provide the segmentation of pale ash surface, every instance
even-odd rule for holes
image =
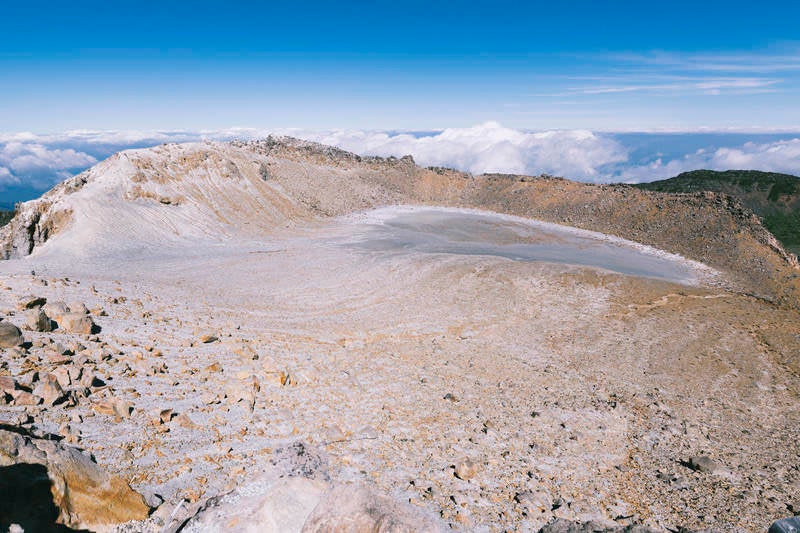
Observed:
[[[535,530],[554,517],[645,523],[664,528],[713,527],[726,531],[758,530],[787,513],[786,506],[796,495],[798,466],[798,378],[779,363],[768,345],[771,328],[789,316],[753,299],[701,285],[693,287],[572,266],[511,260],[484,254],[367,251],[342,245],[343,231],[362,239],[365,225],[347,219],[276,231],[259,242],[197,242],[194,246],[141,246],[136,254],[118,252],[125,244],[99,247],[100,255],[48,245],[28,259],[0,262],[0,307],[12,309],[16,296],[33,292],[54,300],[80,300],[109,314],[95,317],[112,358],[96,363],[111,388],[99,394],[133,402],[133,418],[119,421],[93,412],[90,403],[41,410],[36,426],[55,433],[66,419],[81,432],[80,441],[105,467],[128,478],[143,492],[161,494],[168,502],[212,496],[284,468],[281,450],[301,440],[320,458],[320,469],[338,483],[361,482],[413,505],[459,530]],[[190,423],[169,422],[167,432],[148,425],[149,413],[160,407],[188,416]],[[720,466],[714,473],[695,472],[680,463],[695,455],[711,456]],[[500,225],[483,236],[539,241],[538,235]],[[239,397],[254,378],[260,384],[251,413]],[[27,335],[32,339],[75,340],[59,332]],[[221,341],[202,345],[198,337],[211,331]],[[424,238],[437,235],[437,217]],[[446,240],[461,242],[451,231]]]

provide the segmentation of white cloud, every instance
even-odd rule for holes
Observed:
[[[71,148],[52,148],[37,142],[32,137],[32,142],[24,142],[17,140],[0,144],[0,185],[17,185],[24,184],[37,189],[46,188],[67,177],[75,171],[85,168],[97,162],[96,158],[90,155]],[[21,140],[27,136],[17,136]]]
[[[46,135],[27,133],[0,134],[0,196],[4,187],[23,187],[42,192],[58,182],[88,167],[119,150],[170,142],[264,138],[270,134],[289,135],[339,147],[363,155],[397,156],[412,155],[418,164],[452,167],[474,173],[493,172],[532,174],[547,173],[580,180],[599,182],[620,181],[649,181],[674,176],[684,171],[702,168],[722,170],[733,169],[753,169],[800,174],[800,138],[764,143],[750,143],[695,151],[682,156],[651,155],[659,158],[644,164],[633,163],[629,158],[629,146],[611,136],[583,130],[527,132],[504,127],[493,121],[472,127],[448,129],[427,134],[394,133],[352,130],[314,131],[295,129],[266,130],[247,128],[199,131],[103,131],[78,130]]]
[[[714,152],[713,161],[715,168],[731,168],[735,169],[754,168],[771,171],[798,174],[800,170],[800,138],[764,144],[748,143],[739,148],[721,148]]]
[[[685,93],[720,94],[724,91],[739,94],[770,91],[775,91],[770,88],[782,81],[778,79],[756,78],[700,78],[668,83],[649,83],[642,81],[648,79],[647,75],[640,77],[621,77],[615,80],[610,78],[613,83],[570,88],[567,92],[561,94],[565,96],[574,95],[598,95],[620,93],[645,92],[654,93]]]
[[[735,170],[750,169],[791,174],[796,175],[800,174],[800,137],[761,144],[750,142],[738,147],[722,147],[712,151],[699,150],[694,153],[685,155],[681,158],[665,161],[658,159],[649,164],[624,169],[619,175],[624,181],[631,182],[650,181],[674,176],[682,172],[699,169],[724,170]]]
[[[14,184],[19,182],[19,178],[13,175],[9,169],[0,165],[0,187],[4,184]]]
[[[532,174],[547,173],[572,176],[578,179],[596,180],[600,178],[598,168],[604,165],[626,161],[627,155],[623,147],[614,140],[584,130],[554,131],[530,133],[503,127],[493,121],[470,128],[450,128],[436,134],[421,136],[406,134],[391,135],[380,132],[341,131],[318,134],[300,134],[305,138],[365,155],[398,156],[411,154],[419,165],[449,166],[474,173],[495,172]]]
[[[543,172],[590,180],[601,180],[598,168],[607,164],[626,161],[626,151],[616,141],[583,130],[530,133],[503,127],[493,121],[470,128],[453,128],[425,136],[417,136],[405,133],[393,134],[378,132],[335,130],[322,132],[293,129],[269,130],[238,128],[194,132],[186,131],[159,132],[74,130],[58,134],[36,135],[29,133],[0,134],[0,164],[11,170],[12,178],[31,182],[41,188],[43,178],[50,176],[48,186],[65,177],[65,172],[87,167],[116,151],[135,146],[153,145],[168,142],[184,142],[208,139],[213,140],[248,139],[264,137],[270,134],[288,135],[332,145],[363,155],[397,156],[412,155],[419,164],[452,167],[474,173],[493,172],[536,174]]]

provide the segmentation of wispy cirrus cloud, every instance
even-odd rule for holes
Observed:
[[[635,92],[665,92],[669,93],[690,92],[698,92],[706,94],[719,94],[723,91],[732,90],[740,92],[748,92],[752,90],[765,91],[782,81],[778,79],[756,78],[710,78],[694,79],[684,78],[680,81],[671,83],[644,83],[641,77],[621,77],[614,80],[621,84],[593,85],[570,88],[560,96],[568,96],[578,94],[590,95]]]
[[[659,67],[673,70],[736,73],[772,73],[800,71],[800,45],[791,45],[789,49],[778,52],[765,51],[760,53],[746,52],[731,52],[726,54],[716,53],[674,53],[659,51],[644,53],[614,54],[610,57],[629,67]]]
[[[582,62],[583,70],[603,68],[603,75],[566,76],[554,85],[558,88],[550,93],[532,95],[555,97],[588,97],[600,95],[610,96],[637,93],[656,96],[697,95],[754,95],[781,91],[800,90],[800,46],[778,53],[697,53],[693,54],[657,51],[646,53],[620,53],[577,56],[577,60]]]

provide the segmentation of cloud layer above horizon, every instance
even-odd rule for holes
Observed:
[[[654,144],[648,134],[620,135],[579,130],[561,130],[529,132],[507,128],[493,121],[472,127],[448,129],[425,133],[402,133],[350,130],[310,131],[295,129],[260,130],[256,129],[236,129],[205,131],[75,131],[43,135],[27,133],[0,134],[0,193],[5,196],[40,193],[66,178],[123,149],[144,147],[169,142],[263,138],[270,134],[289,135],[334,146],[363,155],[394,156],[412,155],[417,163],[424,166],[446,166],[473,173],[496,172],[537,175],[544,173],[590,182],[641,182],[670,177],[684,171],[701,168],[720,170],[750,169],[800,174],[800,134],[787,134],[764,139],[764,135],[753,135],[750,141],[721,135],[714,143],[706,137],[699,137],[694,149],[691,143],[676,143],[687,147],[686,153],[676,153],[666,136]],[[0,202],[6,204],[23,199],[9,197]],[[659,147],[644,149],[636,144]]]

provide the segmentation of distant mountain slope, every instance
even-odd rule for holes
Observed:
[[[762,218],[765,226],[782,242],[785,247],[796,254],[800,254],[800,178],[792,175],[748,170],[732,170],[723,172],[707,170],[698,170],[684,173],[669,179],[635,185],[641,189],[665,192],[677,192],[684,193],[709,191],[727,194],[735,198]]]

